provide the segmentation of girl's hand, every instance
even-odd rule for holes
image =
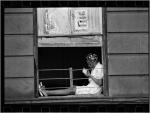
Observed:
[[[83,74],[87,75],[87,69],[83,68],[82,73],[85,73]]]
[[[82,72],[88,77],[90,77],[90,71],[89,73],[88,69],[83,68]]]
[[[89,77],[92,75],[90,73],[88,69],[87,72],[86,76]]]

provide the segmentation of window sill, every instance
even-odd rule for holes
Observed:
[[[102,96],[88,95],[71,95],[67,96],[56,96],[42,97],[30,99],[25,99],[11,100],[7,100],[6,99],[5,104],[36,104],[40,103],[55,104],[139,104],[137,103],[141,104],[142,102],[142,104],[146,103],[146,105],[149,101],[149,100],[148,96],[144,96],[144,97],[141,96],[137,97],[139,96],[123,97],[125,96],[121,97],[109,97],[101,95]]]

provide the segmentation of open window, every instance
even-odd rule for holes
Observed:
[[[37,8],[37,20],[38,30],[37,39],[38,45],[37,49],[38,53],[38,62],[37,60],[38,66],[38,78],[37,82],[38,84],[42,83],[42,85],[44,85],[46,90],[51,90],[64,89],[69,88],[73,86],[84,86],[88,85],[89,81],[87,77],[82,73],[82,69],[85,68],[89,68],[87,67],[86,58],[85,60],[86,55],[90,53],[94,53],[98,55],[98,60],[103,66],[103,52],[102,41],[103,37],[102,30],[102,8]]]
[[[85,58],[88,53],[94,53],[98,55],[100,63],[102,62],[102,60],[101,47],[39,47],[38,50],[38,55],[39,73],[39,81],[43,83],[47,89],[51,89],[66,88],[73,86],[71,85],[80,86],[87,85],[89,81],[88,82],[88,78],[82,73],[83,66],[84,68],[88,68],[87,65],[86,60]]]

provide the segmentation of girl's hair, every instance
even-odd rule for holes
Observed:
[[[86,57],[86,61],[89,62],[98,62],[98,56],[97,55],[93,53],[89,53]]]

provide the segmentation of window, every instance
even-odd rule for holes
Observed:
[[[37,51],[38,49],[38,84],[41,84],[45,86],[44,90],[48,90],[50,91],[60,89],[64,89],[69,88],[73,86],[87,86],[89,83],[89,78],[85,76],[82,72],[83,68],[88,68],[87,66],[86,59],[85,59],[87,54],[91,53],[95,53],[98,57],[98,61],[103,65],[103,60],[102,37],[103,39],[102,30],[102,8],[37,8],[37,19],[38,31],[37,35],[38,45]]]

